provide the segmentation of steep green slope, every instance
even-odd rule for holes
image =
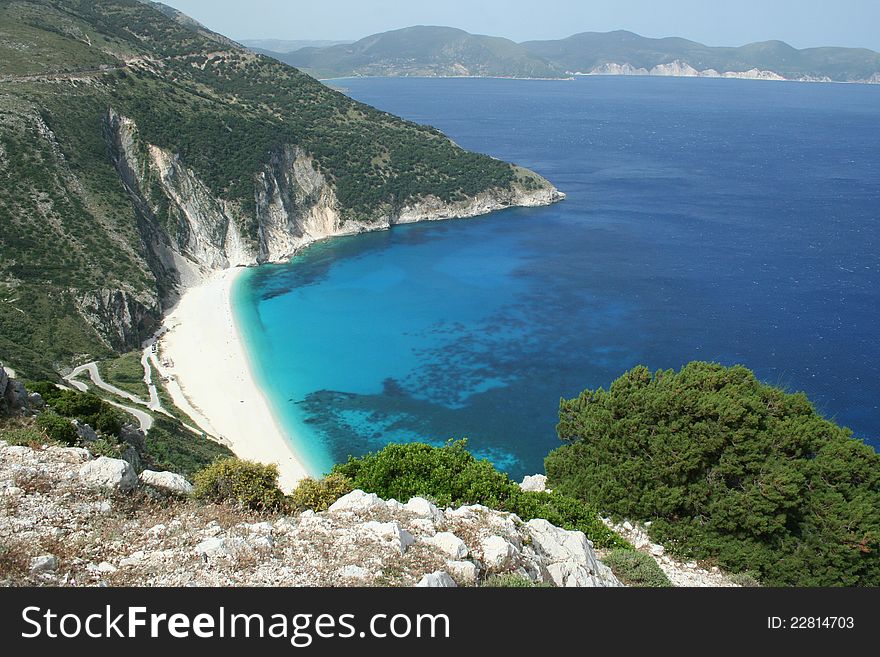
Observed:
[[[557,77],[562,73],[558,68],[541,57],[529,52],[514,42],[503,38],[471,34],[455,28],[427,26],[417,26],[370,36],[354,43],[324,48],[305,48],[289,53],[276,55],[283,61],[320,77],[341,77],[358,75],[377,76],[454,76]]]
[[[248,51],[166,7],[129,0],[0,0],[0,341],[0,358],[32,375],[65,368],[73,360],[89,359],[137,346],[154,328],[165,305],[185,284],[184,269],[197,272],[266,259],[273,251],[269,219],[283,212],[282,229],[301,240],[306,231],[300,218],[317,208],[334,216],[333,231],[345,222],[385,222],[403,207],[431,196],[453,204],[493,190],[553,189],[543,178],[492,158],[464,151],[433,128],[410,123],[354,101],[286,65]]]
[[[679,61],[688,64],[699,71],[713,69],[719,72],[741,72],[755,69],[774,72],[787,79],[813,78],[818,79],[827,78],[840,81],[865,81],[880,72],[880,54],[866,49],[844,48],[815,48],[799,50],[781,41],[770,41],[750,44],[739,48],[725,47],[712,47],[680,38],[651,39],[624,30],[605,33],[585,32],[560,40],[525,42],[521,44],[527,50],[554,62],[566,71],[586,73],[605,64],[629,64],[636,68],[650,69],[656,66]]]

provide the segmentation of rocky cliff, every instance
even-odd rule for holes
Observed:
[[[178,475],[145,471],[138,477],[127,462],[104,457],[94,458],[86,449],[53,447],[37,450],[0,441],[0,541],[4,547],[0,568],[0,583],[7,585],[90,586],[99,585],[210,586],[478,586],[493,575],[512,574],[531,581],[556,586],[621,586],[610,570],[600,562],[584,533],[561,529],[544,520],[521,521],[517,516],[478,506],[440,509],[421,497],[403,503],[355,490],[337,501],[325,512],[308,511],[296,516],[254,514],[228,507],[197,504],[186,500],[189,484]]]
[[[246,212],[240,204],[218,198],[191,168],[187,167],[178,155],[141,140],[136,122],[111,110],[107,117],[108,138],[113,146],[114,164],[139,214],[140,226],[156,276],[166,280],[168,293],[163,300],[165,306],[189,286],[199,282],[212,272],[232,267],[287,260],[307,244],[331,237],[389,228],[396,224],[477,216],[508,207],[549,205],[566,196],[538,175],[518,168],[519,178],[513,185],[487,190],[464,200],[445,201],[435,195],[409,200],[399,208],[390,207],[369,222],[346,219],[332,183],[317,168],[313,158],[297,145],[286,145],[273,153],[256,177],[255,207]],[[136,313],[124,312],[117,317],[117,324],[136,318]],[[112,334],[124,334],[129,328],[114,324]]]

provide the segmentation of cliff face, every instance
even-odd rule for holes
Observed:
[[[756,68],[746,71],[730,71],[720,72],[714,69],[698,70],[686,62],[676,60],[669,63],[657,65],[649,69],[644,67],[636,67],[628,63],[606,63],[596,67],[585,73],[578,72],[574,75],[604,75],[615,76],[624,75],[649,76],[729,78],[763,80],[783,80],[787,79],[774,72],[762,70]],[[803,81],[813,81],[813,79],[799,78]]]
[[[448,202],[431,195],[392,209],[368,223],[344,218],[335,189],[303,149],[290,144],[273,153],[256,178],[255,206],[251,212],[215,196],[194,171],[186,167],[177,155],[141,140],[136,122],[111,110],[107,116],[108,137],[115,155],[114,164],[138,212],[141,232],[148,250],[148,260],[158,280],[164,282],[163,306],[174,301],[187,287],[197,284],[212,272],[232,267],[283,261],[314,241],[336,236],[390,228],[396,224],[477,216],[508,207],[547,205],[563,199],[565,195],[544,180],[532,174],[530,187],[519,181],[506,188],[494,188],[461,201]],[[128,318],[134,319],[137,312],[120,315],[115,333],[132,335],[132,327],[127,325]],[[256,240],[246,238],[254,233]]]

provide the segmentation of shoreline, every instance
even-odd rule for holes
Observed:
[[[310,476],[273,411],[269,401],[257,383],[233,312],[231,294],[234,283],[245,268],[231,268],[213,272],[206,281],[185,291],[174,308],[164,317],[162,334],[158,341],[159,374],[170,382],[167,387],[175,404],[189,414],[199,427],[225,444],[240,458],[278,465],[280,486],[287,493],[301,480]]]

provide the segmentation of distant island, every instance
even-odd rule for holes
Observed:
[[[304,47],[293,51],[265,43],[247,42],[250,46],[317,77],[390,76],[550,78],[567,78],[583,75],[635,75],[709,77],[834,82],[880,83],[880,53],[865,49],[830,47],[797,49],[781,41],[758,42],[738,47],[713,47],[681,38],[648,38],[623,30],[604,33],[584,32],[560,40],[516,42],[504,38],[472,34],[456,28],[432,26],[415,26],[372,35],[353,43]]]

